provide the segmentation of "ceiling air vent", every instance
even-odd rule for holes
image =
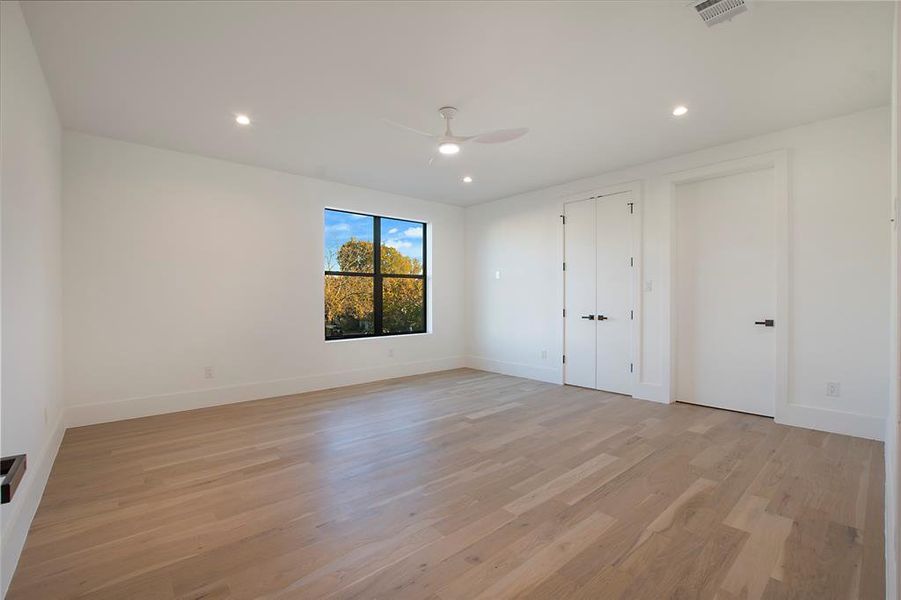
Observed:
[[[747,11],[747,6],[745,0],[702,0],[694,3],[694,8],[705,24],[709,27],[719,23],[723,21],[728,20],[741,13]]]

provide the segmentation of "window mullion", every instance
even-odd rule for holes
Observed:
[[[374,260],[374,277],[373,286],[374,314],[374,335],[382,335],[383,331],[383,308],[381,262],[381,217],[376,216],[373,220]]]

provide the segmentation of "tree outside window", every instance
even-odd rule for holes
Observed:
[[[426,271],[425,266],[426,224],[419,222],[327,209],[325,213],[324,246],[325,270],[325,340],[420,333],[426,332]]]

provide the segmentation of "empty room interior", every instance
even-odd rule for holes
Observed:
[[[901,3],[894,1],[641,0],[592,2],[0,0],[0,572],[5,600],[222,600],[226,599],[533,600],[899,600],[899,416],[901,357],[899,282]]]

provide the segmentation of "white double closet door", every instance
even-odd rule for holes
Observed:
[[[566,203],[564,209],[564,334],[565,338],[564,380],[566,384],[632,395],[632,321],[633,317],[632,278],[633,202],[630,191]]]

